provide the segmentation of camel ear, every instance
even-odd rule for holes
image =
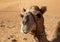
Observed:
[[[43,15],[45,13],[47,9],[46,10],[46,6],[42,6],[40,10],[40,11]]]
[[[26,10],[27,9],[23,8],[23,12],[26,12]]]
[[[25,16],[22,14],[19,15],[23,18]]]

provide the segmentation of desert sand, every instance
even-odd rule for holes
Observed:
[[[21,33],[20,32],[20,26],[21,28],[20,24],[21,18],[20,17],[20,13],[23,8],[27,8],[26,9],[30,7],[31,6],[36,5],[40,7],[42,6],[46,6],[47,8],[47,10],[45,14],[44,15],[44,19],[45,25],[44,23],[45,27],[45,30],[47,35],[47,39],[50,41],[55,42],[60,42],[60,29],[59,31],[60,25],[60,0],[0,0],[0,42],[35,42],[33,40],[35,39],[31,39],[34,37],[28,34],[26,35],[25,33],[25,35]],[[28,35],[28,36],[27,37],[27,35]],[[26,40],[26,38],[27,38],[27,39]]]

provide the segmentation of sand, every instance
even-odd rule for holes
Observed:
[[[27,9],[28,8],[31,6],[36,5],[40,7],[42,6],[46,6],[47,7],[47,11],[46,12],[43,16],[44,16],[44,20],[45,24],[44,23],[45,27],[48,41],[49,40],[50,41],[56,42],[60,42],[59,40],[60,38],[59,39],[60,35],[57,31],[57,28],[58,30],[59,32],[60,30],[59,29],[58,29],[60,25],[59,22],[60,24],[60,0],[0,0],[0,42],[34,42],[33,36],[28,34],[28,36],[21,33],[20,32],[20,28],[21,26],[20,25],[21,17],[19,16],[22,9],[25,8]],[[27,39],[26,40],[26,38],[27,38]],[[56,39],[55,40],[55,38],[56,38]]]

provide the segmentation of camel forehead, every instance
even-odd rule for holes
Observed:
[[[25,12],[24,15],[24,17],[29,16],[31,16],[31,13],[27,12]]]
[[[26,11],[21,13],[23,13],[23,15],[28,15],[26,13],[30,14],[27,12],[31,12],[33,15],[37,15],[38,13],[42,14],[41,13],[39,10],[39,7],[33,6],[30,8],[26,9]]]
[[[28,12],[28,10],[22,14],[25,16],[33,14],[35,17],[37,14],[41,14],[41,12],[39,11],[33,10],[29,10]]]

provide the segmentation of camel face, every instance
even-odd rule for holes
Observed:
[[[30,12],[24,13],[27,14],[22,17],[21,28],[21,32],[26,33],[30,32],[33,28],[36,28],[36,23],[35,23],[33,18],[31,14],[33,13]]]
[[[23,9],[23,12],[24,10],[23,14],[21,14],[22,19],[21,24],[21,32],[26,34],[32,31],[33,30],[35,30],[37,25],[39,25],[37,21],[41,21],[41,20],[43,17],[42,15],[45,11],[45,7],[41,9],[37,6],[33,6],[28,10],[30,11]],[[39,19],[40,19],[40,20],[39,20]]]

